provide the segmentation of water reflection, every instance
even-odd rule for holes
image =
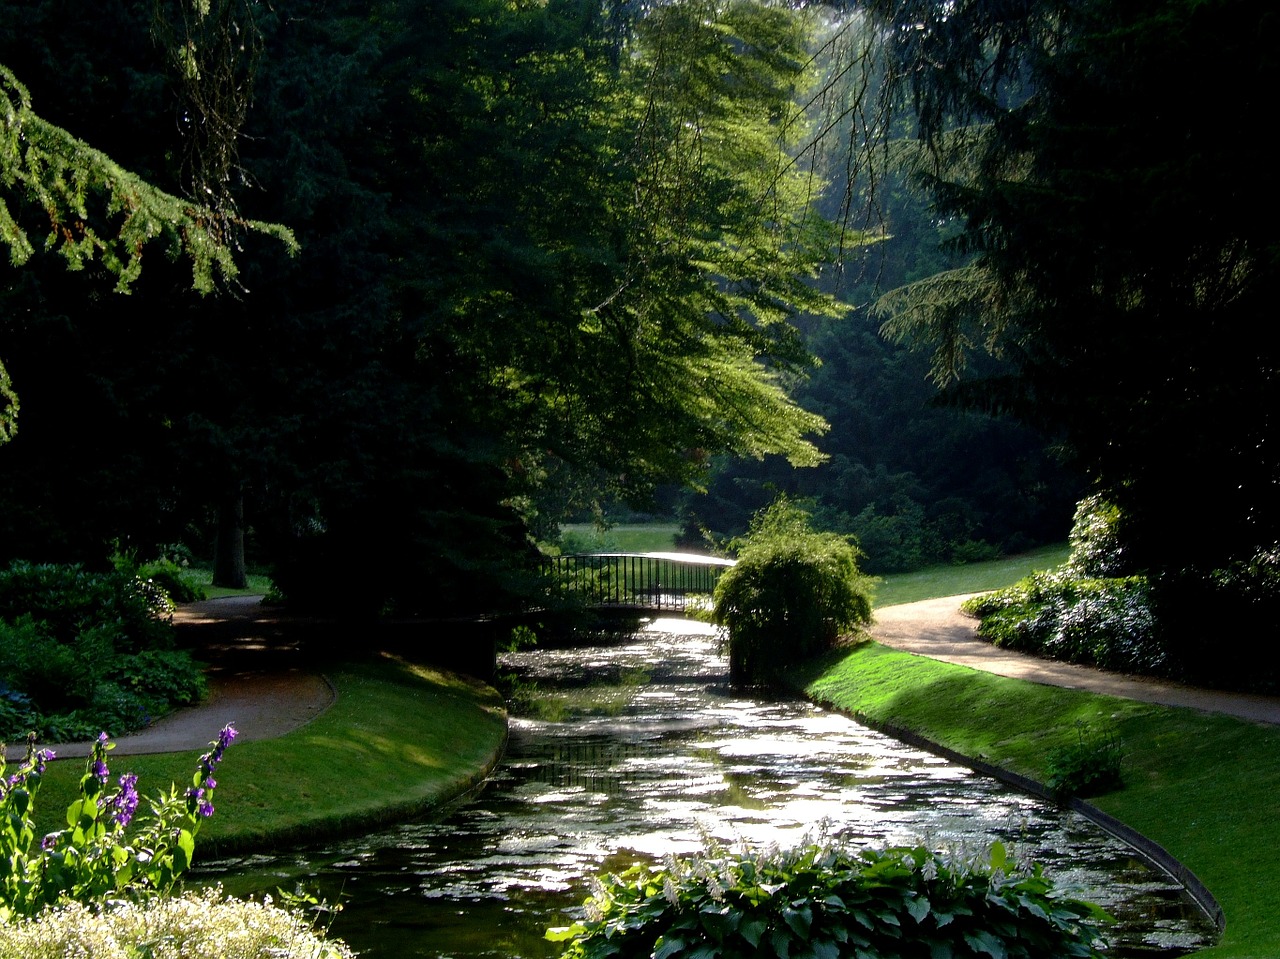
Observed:
[[[1057,881],[1122,917],[1113,951],[1116,956],[1177,955],[1208,939],[1210,931],[1173,884],[1136,862],[1130,849],[1083,820],[806,703],[741,698],[724,684],[724,663],[709,632],[683,623],[683,632],[652,630],[606,647],[532,650],[506,656],[503,666],[560,701],[562,721],[513,718],[508,758],[483,792],[443,822],[413,824],[293,856],[221,863],[205,870],[239,892],[307,880],[346,904],[332,930],[369,957],[552,957],[557,951],[540,937],[546,926],[565,923],[586,893],[584,878],[601,870],[623,868],[635,861],[696,852],[707,842],[795,845],[822,823],[848,842],[877,845],[921,842],[974,852],[1001,838],[1020,858],[1040,862]]]

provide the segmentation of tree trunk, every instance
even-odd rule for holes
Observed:
[[[244,549],[243,506],[244,502],[243,487],[238,485],[219,505],[212,585],[227,588],[242,589],[248,586]]]

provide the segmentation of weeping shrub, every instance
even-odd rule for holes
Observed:
[[[831,648],[842,635],[871,622],[870,579],[858,571],[859,550],[848,537],[831,532],[814,532],[807,512],[783,498],[755,516],[745,537],[735,542],[738,552],[737,564],[720,577],[714,593],[713,620],[728,630],[731,683],[768,684],[789,666]]]

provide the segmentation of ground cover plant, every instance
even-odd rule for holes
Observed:
[[[104,730],[115,736],[144,726],[174,708],[198,701],[205,691],[202,673],[188,652],[175,649],[170,619],[173,608],[166,594],[153,583],[124,571],[90,572],[81,567],[15,562],[0,573],[0,738],[19,741],[32,731],[44,742],[87,741]]]
[[[79,904],[70,904],[33,919],[0,927],[0,959],[63,959],[71,955],[85,959],[115,959],[141,957],[148,959],[186,959],[195,955],[228,959],[350,959],[354,954],[339,940],[326,939],[294,911],[275,904],[269,897],[257,902],[230,898],[214,888],[134,903],[123,902],[107,910],[94,910]]]
[[[1165,638],[1159,629],[1150,581],[1131,568],[1120,531],[1124,518],[1113,505],[1094,495],[1078,503],[1069,537],[1070,555],[1058,566],[1047,571],[1034,571],[1010,586],[965,601],[961,608],[979,619],[978,635],[996,645],[1045,657],[1122,672],[1159,676],[1171,675],[1186,668],[1171,655]]]
[[[984,862],[954,857],[919,847],[856,851],[824,843],[810,843],[793,850],[770,849],[735,852],[713,849],[693,859],[670,860],[662,867],[640,865],[598,881],[584,907],[585,917],[572,925],[548,931],[547,938],[567,944],[561,959],[696,959],[713,956],[729,959],[804,956],[825,959],[849,956],[871,959],[961,959],[980,956],[1030,959],[1100,956],[1098,928],[1107,916],[1094,906],[1058,894],[1037,867],[1025,871],[1008,859],[1004,846],[995,843]]]

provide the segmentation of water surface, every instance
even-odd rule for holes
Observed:
[[[552,958],[558,950],[541,938],[546,927],[572,921],[593,874],[703,849],[707,842],[795,845],[821,831],[851,843],[878,846],[919,843],[975,854],[999,839],[1021,860],[1041,863],[1058,884],[1118,915],[1112,953],[1121,957],[1176,956],[1211,941],[1212,930],[1175,883],[1143,866],[1131,849],[1084,819],[807,703],[750,698],[726,686],[725,663],[709,630],[681,621],[662,621],[638,635],[602,646],[530,650],[504,656],[502,666],[526,690],[536,686],[552,719],[512,718],[508,755],[486,787],[441,822],[411,824],[284,857],[257,857],[214,864],[202,871],[238,892],[304,882],[345,905],[331,929],[370,959]]]

